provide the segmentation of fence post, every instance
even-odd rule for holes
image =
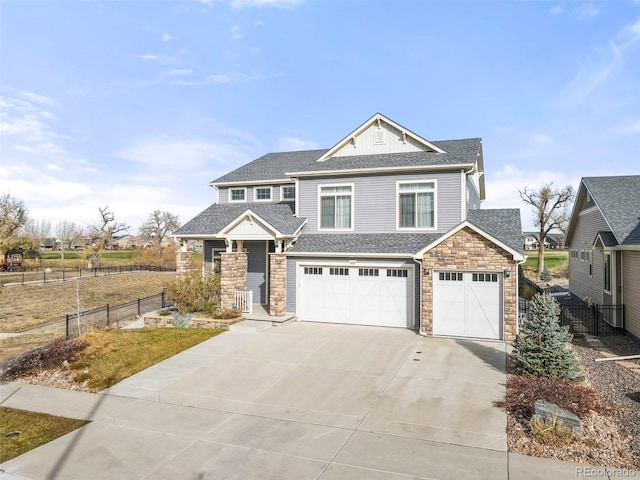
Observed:
[[[63,269],[62,276],[62,280],[64,283],[65,279],[65,275],[66,269]]]
[[[161,291],[161,308],[165,308],[165,295],[166,289],[163,289],[162,293]]]
[[[43,271],[43,283],[46,283],[46,271]]]
[[[141,302],[139,298],[137,300],[137,313],[139,317],[141,314]]]
[[[22,285],[24,285],[25,279],[25,272],[23,272],[22,275]]]
[[[69,338],[69,314],[66,314],[65,332],[66,339],[68,340]]]
[[[599,332],[598,331],[598,316],[597,314],[598,312],[596,304],[592,304],[591,306],[592,320],[592,333],[594,336],[598,336]]]
[[[106,307],[106,311],[107,327],[111,326],[110,325],[110,311],[109,304],[107,304]]]

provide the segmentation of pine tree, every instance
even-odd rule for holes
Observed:
[[[514,349],[513,354],[516,361],[516,369],[519,374],[532,375],[549,378],[560,378],[580,381],[584,380],[579,363],[573,351],[567,348],[567,343],[572,341],[573,336],[569,332],[569,327],[560,325],[559,321],[560,307],[556,300],[549,294],[538,294],[531,300],[526,318],[522,327],[514,342]]]

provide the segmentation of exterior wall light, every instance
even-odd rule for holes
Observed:
[[[429,266],[425,266],[424,269],[424,274],[427,276],[429,276],[431,272],[431,270]]]
[[[510,278],[511,276],[511,268],[506,268],[503,273],[504,273],[504,278]]]

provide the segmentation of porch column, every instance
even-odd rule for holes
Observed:
[[[270,280],[269,287],[269,314],[272,316],[281,316],[285,314],[286,308],[286,255],[282,253],[269,253],[270,263],[270,271],[269,276]]]
[[[247,291],[247,269],[248,259],[246,253],[236,252],[231,253],[222,251],[221,255],[220,279],[221,293],[221,308],[233,308],[236,302],[235,297],[235,291]]]
[[[186,244],[176,251],[176,275],[178,279],[184,278],[189,272],[192,268],[192,251],[187,251]]]

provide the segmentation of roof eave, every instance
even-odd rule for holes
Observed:
[[[286,175],[299,177],[312,176],[336,176],[357,174],[368,173],[383,173],[397,171],[414,171],[437,170],[455,170],[466,169],[473,167],[474,163],[462,163],[460,164],[438,165],[408,166],[392,167],[359,168],[355,169],[327,170],[300,172],[287,172]]]

